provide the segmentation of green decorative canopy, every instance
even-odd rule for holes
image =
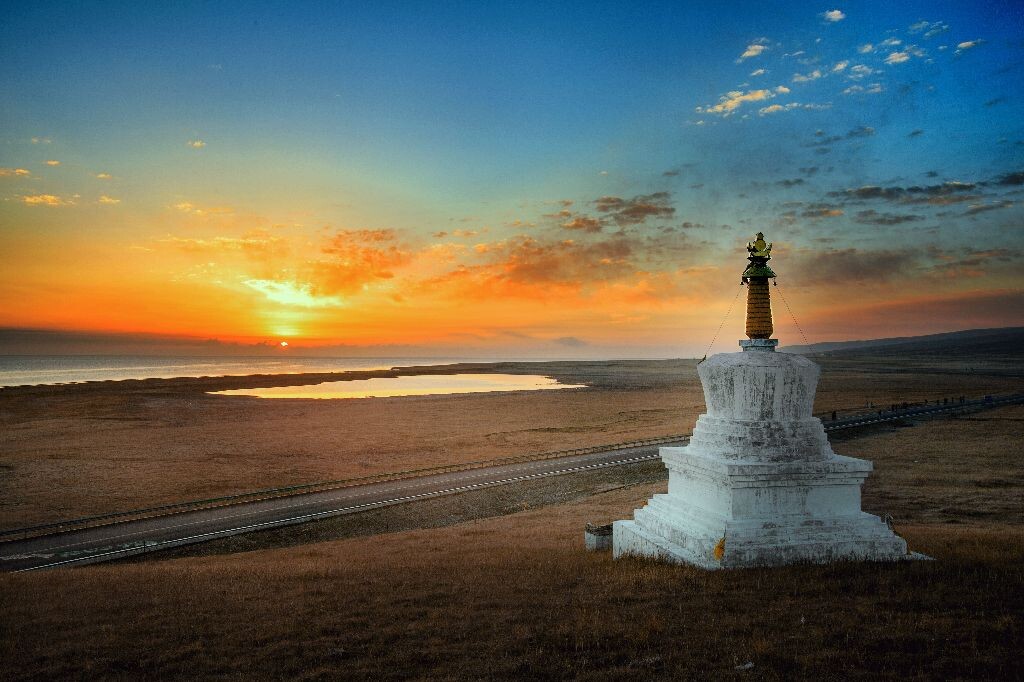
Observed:
[[[767,264],[771,257],[770,255],[772,244],[765,241],[763,233],[759,232],[756,236],[754,241],[747,244],[748,255],[749,264],[742,274],[743,282],[755,277],[776,278],[775,274]]]

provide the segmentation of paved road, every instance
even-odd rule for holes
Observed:
[[[921,418],[959,411],[971,411],[991,408],[1024,402],[1024,394],[1011,395],[970,400],[962,402],[953,402],[944,405],[937,402],[926,405],[901,408],[894,411],[886,410],[879,410],[875,413],[862,414],[835,420],[822,419],[826,431],[835,431],[916,417]]]
[[[0,571],[24,571],[101,562],[172,547],[206,541],[243,533],[306,522],[380,507],[520,481],[657,459],[659,445],[610,450],[555,459],[489,467],[351,487],[161,516],[155,518],[134,520],[39,537],[0,543]],[[682,440],[665,446],[686,444]]]
[[[0,542],[0,571],[24,571],[101,562],[177,546],[201,542],[253,531],[301,523],[396,504],[532,479],[657,459],[659,446],[685,444],[686,436],[680,436],[679,442],[635,447],[626,447],[539,461],[517,463],[368,484],[207,509],[181,512],[153,518],[126,521],[21,540]],[[973,410],[1024,402],[1024,394],[993,399],[968,401],[962,405],[932,405],[823,422],[827,432],[916,417],[920,418],[966,408]]]

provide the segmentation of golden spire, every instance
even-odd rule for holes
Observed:
[[[770,301],[770,292],[768,280],[776,276],[767,263],[770,258],[772,244],[765,241],[763,234],[758,232],[754,241],[747,243],[749,263],[742,276],[742,282],[748,285],[746,324],[745,331],[749,339],[770,339],[773,332],[773,328]]]

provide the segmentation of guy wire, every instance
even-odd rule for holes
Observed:
[[[703,357],[697,364],[701,363],[707,359],[707,355],[710,351],[714,344],[723,327],[725,322],[729,316],[734,305],[739,296],[740,290],[737,290],[736,295],[730,304],[725,315],[722,320],[717,331],[716,332]]]
[[[805,343],[812,352],[817,352],[813,344],[811,344],[808,340],[791,309],[785,297],[782,292],[782,289],[778,287],[778,282],[776,278],[775,283],[775,287],[783,301],[796,327]]]

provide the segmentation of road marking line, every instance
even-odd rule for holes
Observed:
[[[230,528],[148,544],[142,547],[134,546],[73,558],[38,566],[21,569],[14,572],[23,572],[74,564],[122,554],[137,554],[149,552],[164,546],[178,544],[190,544],[205,538],[234,535],[261,528],[288,525],[375,507],[380,507],[405,502],[539,478],[654,459],[660,456],[656,453],[589,464],[536,473],[526,474],[420,493],[342,507],[330,510]],[[150,532],[144,530],[100,539],[105,543]],[[204,521],[197,521],[182,524],[154,529],[160,531],[194,525]],[[274,510],[270,509],[218,518],[225,519],[241,517]],[[93,541],[86,541],[54,548],[53,553]],[[307,505],[301,504],[276,509],[284,509]],[[335,501],[332,497],[321,502]]]

